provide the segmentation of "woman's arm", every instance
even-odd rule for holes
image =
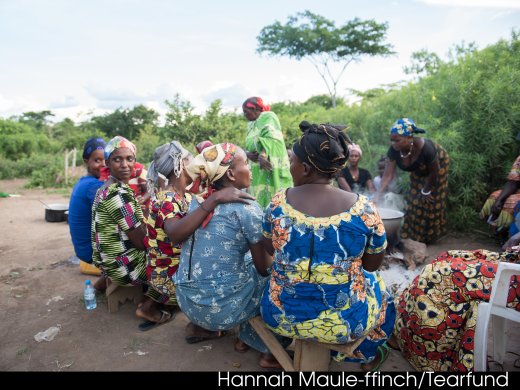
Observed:
[[[348,183],[346,179],[342,176],[338,176],[337,180],[339,188],[340,188],[345,191],[352,192],[351,188]]]
[[[261,241],[263,245],[265,250],[272,256],[274,253],[274,248],[272,242],[272,238],[269,238],[263,237]]]
[[[397,165],[395,160],[388,160],[386,164],[385,168],[381,182],[381,185],[379,190],[378,193],[384,193],[386,190],[388,186],[393,179],[395,175],[396,171],[396,165]]]
[[[439,163],[437,156],[436,156],[432,163],[428,167],[430,173],[429,174],[426,179],[424,187],[421,190],[421,198],[426,202],[431,204],[434,200],[431,194],[432,190],[436,187],[438,183],[438,179]]]
[[[126,233],[132,243],[136,248],[141,250],[145,250],[146,248],[144,244],[144,239],[146,235],[146,226],[143,222],[140,225],[127,231]]]
[[[254,200],[255,198],[249,194],[232,187],[228,187],[215,192],[206,199],[198,208],[181,219],[174,218],[170,218],[165,221],[164,229],[171,241],[172,245],[180,243],[186,240],[202,223],[208,214],[215,209],[218,204],[236,202],[248,204],[250,200]]]
[[[370,179],[369,178],[366,182],[367,187],[369,191],[369,192],[373,193],[376,192],[376,189],[374,185],[372,180]]]
[[[520,186],[520,182],[509,180],[505,184],[503,189],[491,208],[491,212],[494,217],[493,219],[496,219],[503,207],[505,201],[509,196],[513,194],[518,190]]]
[[[365,252],[363,256],[362,257],[362,265],[365,270],[371,272],[378,270],[384,259],[384,255],[385,253],[383,250],[383,252],[375,254],[369,254]]]
[[[253,262],[258,273],[263,276],[268,276],[269,274],[268,270],[271,266],[273,262],[273,258],[271,254],[268,253],[266,249],[262,240],[257,243],[249,246],[252,256]]]

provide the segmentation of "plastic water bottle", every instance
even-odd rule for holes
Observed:
[[[95,291],[92,285],[90,280],[86,280],[85,282],[84,291],[84,301],[86,309],[89,310],[95,309],[97,306]]]

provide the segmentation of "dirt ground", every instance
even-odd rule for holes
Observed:
[[[0,210],[3,222],[0,237],[0,371],[254,371],[263,370],[257,365],[259,354],[252,351],[240,355],[233,350],[234,334],[229,334],[218,340],[190,345],[184,341],[184,328],[188,321],[182,313],[178,313],[173,321],[145,332],[139,331],[137,327],[140,321],[134,314],[136,306],[132,303],[123,304],[117,313],[109,314],[105,298],[98,299],[98,307],[92,311],[85,310],[82,299],[82,288],[86,278],[97,279],[80,274],[78,266],[67,260],[74,254],[67,223],[46,223],[44,207],[39,201],[47,203],[67,203],[69,198],[52,191],[23,189],[24,180],[0,181],[0,191],[21,195],[21,197],[0,198]],[[450,235],[428,249],[431,259],[439,252],[449,249],[499,249],[491,239]],[[391,355],[382,367],[382,371],[405,371],[413,368],[395,351],[391,351]],[[52,341],[35,342],[34,335],[54,326],[61,329]],[[508,331],[513,344],[507,348],[520,353],[520,327],[511,327]],[[359,365],[353,363],[331,364],[331,370],[360,371]],[[505,369],[513,370],[514,355],[506,354]]]

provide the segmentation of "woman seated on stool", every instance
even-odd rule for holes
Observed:
[[[520,242],[520,234],[511,240],[503,247],[504,252],[498,253],[485,250],[452,250],[441,254],[427,266],[401,294],[397,304],[397,318],[393,334],[388,343],[390,347],[401,350],[403,355],[417,371],[432,371],[465,372],[474,370],[474,349],[475,329],[479,303],[489,301],[497,267],[500,262],[520,263],[520,253],[511,249]],[[518,277],[513,277],[510,285],[507,306],[520,311],[520,287]]]
[[[239,340],[234,348],[240,352],[247,350],[246,344],[261,352],[260,364],[263,368],[280,366],[248,322],[249,319],[258,315],[261,295],[266,281],[267,270],[272,260],[262,246],[261,217],[262,213],[258,203],[253,201],[248,204],[240,203],[229,203],[216,206],[207,200],[202,203],[193,199],[188,216],[177,222],[178,226],[184,225],[191,214],[197,212],[205,212],[206,218],[201,226],[182,245],[179,268],[174,277],[178,302],[181,309],[193,324],[187,328],[186,341],[190,343],[218,336],[220,332],[239,326]],[[251,182],[251,172],[248,166],[246,152],[232,144],[224,143],[205,148],[188,166],[187,170],[194,181],[191,192],[202,194],[203,199],[214,193],[230,187],[240,190],[247,188]],[[176,231],[175,224],[172,228],[172,233]]]
[[[102,270],[103,274],[119,286],[133,286],[148,285],[146,275],[146,254],[144,242],[146,227],[141,207],[128,184],[136,158],[136,146],[124,137],[116,136],[105,146],[105,159],[110,171],[110,177],[98,191],[95,198],[92,211],[92,229],[93,263]],[[143,302],[136,310],[136,315],[146,320],[157,323],[165,323],[171,319],[171,313],[165,310],[159,310],[160,293],[152,288],[148,288]]]
[[[274,253],[274,262],[270,281],[266,287],[261,304],[262,317],[269,328],[279,335],[334,344],[343,344],[365,338],[355,351],[355,360],[339,354],[334,359],[362,362],[362,370],[378,370],[388,355],[388,349],[383,345],[393,330],[395,311],[392,299],[377,271],[383,260],[386,246],[386,238],[383,223],[372,203],[364,196],[334,188],[331,183],[337,172],[343,168],[349,157],[347,138],[339,126],[310,124],[302,121],[300,128],[304,134],[293,146],[290,169],[295,187],[276,193],[266,210],[263,221],[264,241],[269,253]]]
[[[100,171],[105,165],[104,149],[105,145],[105,141],[101,138],[89,138],[84,145],[83,153],[83,157],[87,170],[87,175],[80,178],[74,187],[71,194],[69,205],[69,215],[68,220],[70,233],[76,256],[80,259],[80,271],[85,274],[89,274],[99,276],[102,272],[92,264],[92,244],[91,240],[92,206],[97,190],[104,184],[100,179]],[[96,286],[99,288],[106,281],[102,279]]]
[[[147,263],[146,272],[149,283],[163,294],[159,302],[171,305],[176,303],[176,290],[172,278],[178,268],[181,249],[181,242],[194,232],[208,215],[200,208],[188,215],[188,206],[192,199],[191,195],[186,191],[186,187],[193,182],[185,168],[193,158],[192,154],[188,151],[177,141],[173,141],[168,144],[162,145],[155,150],[154,159],[148,171],[148,177],[152,188],[159,188],[151,203],[149,216],[146,223],[148,232],[144,242],[147,249]],[[207,206],[213,208],[218,204],[229,202],[238,202],[255,199],[245,192],[232,188],[228,188],[214,193],[206,199]],[[140,325],[140,330],[145,330],[154,324],[145,323]],[[182,228],[175,223],[181,219],[184,219]],[[159,182],[162,177],[162,185],[159,186]]]

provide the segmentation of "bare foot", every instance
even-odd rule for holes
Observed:
[[[259,363],[260,367],[265,368],[270,368],[281,369],[282,367],[278,361],[276,359],[271,353],[262,353],[260,357]]]
[[[387,358],[389,354],[389,352],[388,347],[384,344],[377,347],[375,359],[368,363],[362,363],[361,365],[361,369],[366,372],[373,371],[380,371],[381,366]]]
[[[400,349],[396,336],[393,334],[392,333],[390,337],[387,341],[386,344],[391,348],[395,350],[400,350]]]

